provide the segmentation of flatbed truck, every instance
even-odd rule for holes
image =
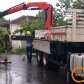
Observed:
[[[68,24],[65,26],[52,27],[51,29],[52,29],[51,31],[53,34],[51,39],[46,39],[46,34],[42,34],[45,36],[41,37],[39,36],[43,33],[41,32],[45,32],[45,29],[44,31],[42,30],[36,30],[36,36],[33,42],[33,47],[36,52],[37,59],[38,65],[43,65],[41,66],[47,67],[51,65],[51,67],[57,69],[55,70],[59,70],[62,66],[63,67],[65,71],[66,69],[66,75],[67,83],[70,84],[71,84],[71,74],[73,70],[75,65],[79,66],[80,64],[80,67],[84,67],[84,59],[83,61],[84,57],[84,10],[76,9],[72,9],[68,11],[72,16],[70,17],[72,18],[67,21]],[[81,69],[79,72],[78,70],[78,75],[81,74],[83,74],[83,70],[81,73]],[[76,83],[80,82],[81,81],[77,81],[73,79]]]

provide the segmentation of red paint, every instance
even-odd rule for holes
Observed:
[[[50,34],[54,35],[66,35],[66,33],[64,32],[57,32],[53,33]]]

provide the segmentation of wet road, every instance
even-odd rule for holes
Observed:
[[[4,66],[6,65],[0,64],[0,84],[66,84],[64,75],[60,73],[54,71],[48,70],[43,69],[45,68],[39,67],[37,65],[36,58],[34,57],[32,61],[32,64],[30,64],[28,63],[27,65],[27,62],[22,60],[22,58],[17,55],[12,55],[8,56],[10,57],[9,59],[12,63],[7,66],[7,68]]]

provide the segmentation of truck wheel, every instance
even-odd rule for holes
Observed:
[[[41,52],[37,52],[37,60],[38,66],[42,66],[42,53]]]
[[[37,61],[40,62],[41,58],[39,53],[37,56]]]
[[[46,67],[47,67],[48,63],[48,58],[47,60],[48,56],[47,54],[43,54],[43,66]]]
[[[66,78],[67,76],[66,82],[67,80],[67,84],[74,84],[71,76],[71,72],[67,71],[67,75]]]

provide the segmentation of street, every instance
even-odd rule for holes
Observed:
[[[0,84],[66,84],[65,80],[65,76],[61,73],[51,70],[46,70],[42,67],[38,67],[36,60],[36,57],[33,57],[32,62],[31,64],[28,63],[24,60],[23,60],[21,56],[17,55],[9,55],[8,58],[9,56],[9,61],[11,61],[11,63],[7,65],[7,68],[6,65],[2,64],[0,64]]]

